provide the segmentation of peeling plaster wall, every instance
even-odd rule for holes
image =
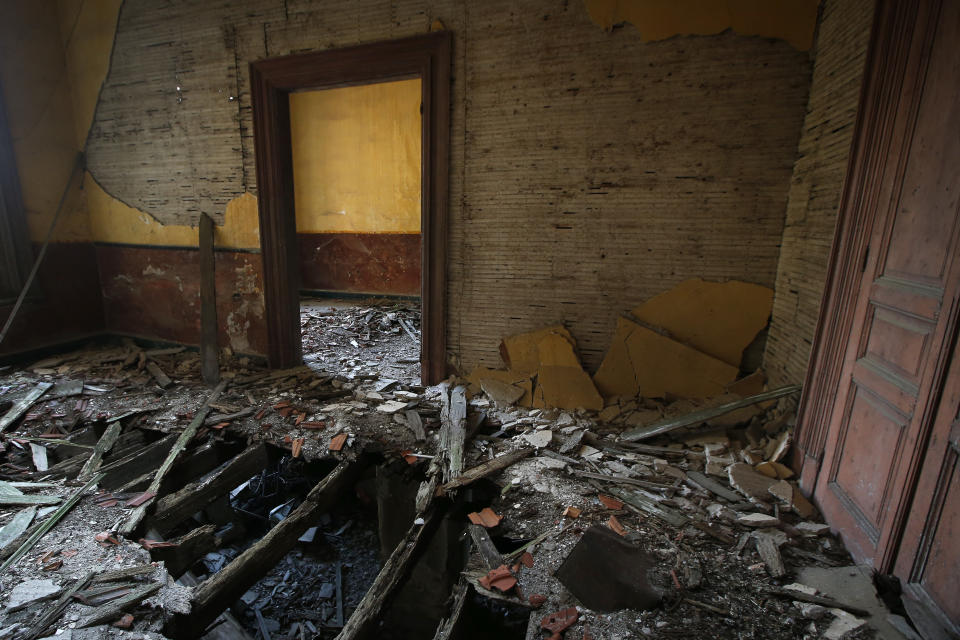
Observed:
[[[782,40],[724,34],[645,43],[636,29],[601,30],[581,2],[428,2],[424,0],[329,2],[242,0],[228,4],[127,0],[121,12],[111,69],[89,139],[90,172],[106,193],[168,225],[193,225],[202,210],[221,221],[228,202],[256,189],[247,65],[256,59],[421,34],[438,18],[454,33],[448,341],[456,365],[500,364],[496,346],[501,336],[561,321],[570,326],[589,368],[597,365],[611,337],[617,314],[689,277],[734,278],[773,286],[787,190],[809,84],[809,57]]]
[[[776,0],[775,8],[771,9],[771,0],[622,0],[584,0],[592,20],[605,29],[611,29],[622,22],[629,22],[638,30],[645,41],[661,40],[677,35],[705,35],[718,33],[731,28],[740,35],[757,35],[784,39],[800,50],[808,50],[812,45],[820,0]]]
[[[873,0],[825,0],[817,38],[816,55],[808,105],[799,146],[800,157],[796,161],[791,182],[777,278],[775,299],[765,357],[765,366],[772,384],[801,383],[804,377],[817,321],[842,188],[848,162],[873,13]]]

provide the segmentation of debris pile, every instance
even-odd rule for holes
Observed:
[[[834,596],[804,592],[802,567],[836,568],[849,564],[849,556],[798,488],[787,462],[792,439],[794,387],[767,390],[762,372],[749,365],[751,347],[766,321],[766,294],[736,283],[726,288],[694,282],[634,310],[622,323],[600,371],[592,377],[579,365],[574,337],[559,325],[503,340],[504,371],[482,369],[427,389],[418,383],[416,312],[380,305],[303,312],[307,365],[271,372],[249,358],[224,353],[220,387],[202,387],[198,355],[181,347],[152,348],[129,341],[62,354],[0,375],[0,398],[8,398],[0,466],[0,599],[0,630],[17,639],[89,625],[92,632],[154,637],[310,638],[405,637],[395,622],[417,617],[440,640],[483,623],[495,637],[520,624],[530,638],[634,638],[639,637],[818,638],[832,629],[846,638],[869,637],[865,613]],[[410,488],[381,494],[380,473],[395,468]],[[392,611],[394,601],[408,607],[423,593],[435,594],[431,609]],[[733,296],[744,313],[731,314],[716,301]],[[379,506],[377,525],[371,512],[361,502]],[[717,361],[705,369],[694,363],[705,357]],[[387,511],[399,530],[384,527]]]

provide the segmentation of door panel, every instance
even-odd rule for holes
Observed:
[[[913,44],[902,82],[905,88],[917,80],[919,90],[903,91],[893,129],[875,133],[900,142],[889,150],[891,158],[877,184],[865,186],[889,195],[875,200],[872,230],[838,388],[844,390],[830,416],[824,459],[815,494],[830,523],[840,531],[856,559],[887,571],[892,567],[930,433],[950,351],[944,336],[952,336],[956,317],[952,310],[957,291],[958,211],[960,192],[960,50],[955,44],[960,36],[960,2],[928,2],[906,3],[917,15],[912,36]]]
[[[960,635],[960,556],[960,439],[960,354],[955,333],[952,360],[929,443],[900,551],[896,563],[896,573],[905,579],[907,596],[919,601],[934,615],[940,615],[940,625]]]

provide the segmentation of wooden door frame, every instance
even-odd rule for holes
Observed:
[[[302,362],[298,271],[289,103],[289,94],[296,90],[328,88],[420,77],[422,94],[421,233],[421,357],[423,383],[436,384],[446,376],[446,279],[449,164],[451,32],[442,31],[403,39],[262,60],[250,64],[260,232],[263,263],[269,362],[274,369],[295,366]]]

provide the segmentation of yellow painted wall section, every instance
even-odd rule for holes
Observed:
[[[107,74],[122,0],[57,0],[62,42],[66,60],[78,148],[83,148],[92,124],[100,90]]]
[[[297,93],[290,96],[290,106],[297,230],[302,233],[352,232],[357,233],[418,233],[420,229],[421,143],[421,81],[415,79],[351,87]]]
[[[90,215],[91,235],[95,241],[123,244],[194,247],[198,245],[198,227],[183,225],[162,225],[150,215],[123,203],[105,192],[91,175],[87,174],[83,183]],[[219,248],[260,248],[257,198],[248,193],[231,200],[226,209],[224,225],[215,227],[215,243]]]
[[[740,35],[753,35],[783,39],[799,50],[805,51],[811,49],[816,25],[819,0],[584,0],[591,19],[607,31],[617,24],[627,21],[636,27],[645,41],[661,40],[677,35],[709,35],[732,29]]]
[[[3,19],[0,23],[0,78],[3,84],[3,94],[16,160],[27,224],[31,239],[41,242],[46,236],[61,195],[73,172],[78,149],[74,125],[71,96],[61,40],[59,17],[54,3],[46,2],[5,2]],[[74,191],[70,195],[53,239],[57,241],[89,241],[89,229],[85,211],[75,205],[83,199]],[[79,176],[75,176],[74,189],[80,184]]]

